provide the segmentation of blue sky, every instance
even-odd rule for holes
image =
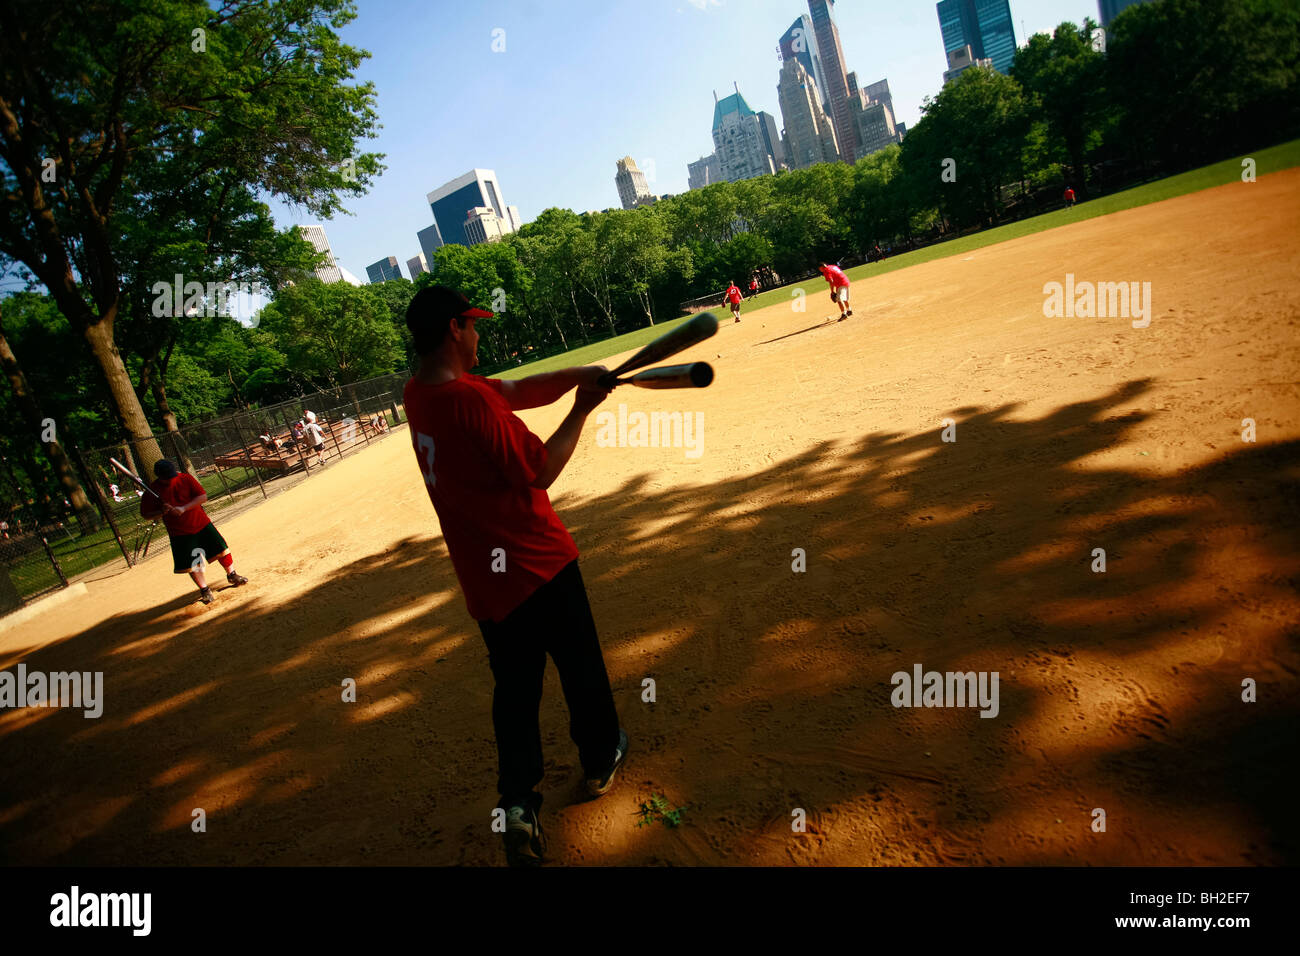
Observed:
[[[370,52],[357,77],[376,84],[380,132],[362,148],[386,154],[386,169],[365,196],[347,202],[349,213],[324,224],[337,260],[365,282],[365,265],[394,254],[406,276],[405,260],[420,252],[416,232],[433,222],[424,196],[436,187],[476,167],[496,170],[504,198],[528,221],[550,206],[582,211],[619,206],[614,177],[616,160],[629,154],[651,175],[651,192],[675,194],[687,190],[687,163],[711,152],[713,92],[723,97],[738,87],[752,108],[769,112],[782,124],[776,90],[780,64],[776,48],[779,37],[808,6],[798,0],[548,0],[358,0],[359,17],[341,31],[345,41]],[[924,97],[938,93],[946,65],[934,0],[839,0],[834,9],[848,70],[857,72],[860,85],[888,77],[899,122],[916,124]],[[1010,0],[1018,44],[1065,21],[1099,20],[1097,0]],[[312,215],[272,204],[281,226],[316,222]],[[505,51],[492,51],[495,34]]]

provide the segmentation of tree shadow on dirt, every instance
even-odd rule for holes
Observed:
[[[935,430],[822,443],[768,468],[725,481],[652,490],[649,473],[598,499],[564,492],[555,505],[583,551],[582,566],[632,753],[621,785],[598,803],[568,803],[579,772],[555,671],[549,667],[542,718],[551,855],[564,863],[1025,863],[1296,862],[1290,747],[1297,727],[1296,640],[1298,443],[1237,446],[1207,465],[1161,475],[1128,443],[1148,382],[1132,382],[1099,398],[1025,420],[1013,405],[958,410],[955,443]],[[10,768],[0,789],[0,847],[9,862],[71,864],[499,864],[499,838],[489,828],[497,775],[486,650],[466,612],[440,537],[414,533],[387,551],[355,559],[293,605],[268,605],[251,586],[198,615],[168,599],[152,609],[111,619],[24,659],[29,670],[104,670],[106,707],[98,721],[64,709],[2,713],[0,731]],[[975,708],[894,708],[891,675],[919,664],[931,671],[999,671],[999,714],[985,720]],[[637,803],[660,791],[688,809],[681,829],[634,827]],[[1091,830],[1093,808],[1105,807],[1112,823],[1104,835]],[[1241,703],[1241,679],[1259,681],[1259,703]],[[357,680],[357,703],[342,702],[345,678]],[[807,832],[791,832],[794,810],[807,813]],[[300,573],[288,566],[258,572],[278,579]],[[195,808],[206,812],[206,833],[192,830]],[[1194,846],[1171,845],[1194,823]],[[801,548],[807,570],[791,570]]]

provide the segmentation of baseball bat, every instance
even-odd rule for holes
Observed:
[[[161,498],[135,474],[114,458],[110,457],[111,464],[120,472],[129,478],[144,491],[146,491],[161,501]]]
[[[713,368],[706,362],[697,362],[681,365],[660,367],[641,371],[629,377],[615,380],[615,385],[629,384],[644,388],[664,389],[681,388],[702,388],[710,385],[714,377]]]
[[[622,373],[645,367],[677,353],[714,335],[718,327],[717,319],[712,313],[704,312],[695,316],[683,324],[655,339],[617,367],[599,378],[602,387],[613,388]]]

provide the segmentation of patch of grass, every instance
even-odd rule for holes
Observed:
[[[662,822],[666,828],[676,828],[681,825],[683,813],[688,807],[672,808],[665,795],[661,794],[651,795],[649,802],[642,802],[638,811],[640,818],[637,823],[638,827],[650,825],[657,821]]]

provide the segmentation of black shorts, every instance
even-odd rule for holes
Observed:
[[[325,446],[323,442],[314,446],[313,445],[313,450],[319,453],[323,450]]]
[[[201,551],[203,560],[210,563],[229,552],[228,544],[210,521],[205,527],[192,534],[171,535],[170,541],[174,564],[174,573],[188,573],[193,570]]]

